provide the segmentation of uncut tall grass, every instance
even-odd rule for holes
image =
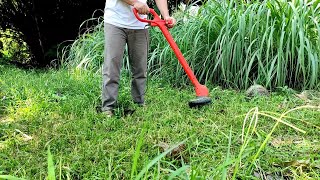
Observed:
[[[101,16],[100,18],[92,18],[82,23],[79,29],[79,36],[69,45],[63,47],[61,51],[58,52],[58,57],[61,61],[62,67],[67,68],[79,68],[89,70],[98,70],[101,65],[103,61],[104,38],[103,20]],[[96,25],[88,27],[87,24],[91,23]]]
[[[320,28],[319,22],[320,16],[320,6],[319,1],[305,1],[301,0],[291,1],[274,0],[266,1],[256,1],[244,3],[243,1],[226,1],[210,0],[202,6],[195,17],[179,11],[174,14],[178,21],[177,25],[170,31],[184,56],[200,81],[204,83],[210,83],[227,87],[243,89],[255,83],[259,83],[271,89],[277,87],[287,86],[296,89],[319,88]],[[158,27],[151,27],[151,41],[148,65],[150,75],[165,79],[177,85],[189,83],[188,79]],[[90,69],[98,70],[103,60],[92,55],[103,54],[95,49],[90,53],[73,56],[78,48],[97,47],[86,43],[86,34],[78,38],[83,40],[76,42],[70,50],[68,61],[79,67],[90,67]],[[103,33],[98,33],[100,42],[99,46],[103,46]],[[93,44],[99,43],[93,40]]]

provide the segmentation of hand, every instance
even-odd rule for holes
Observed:
[[[168,28],[172,28],[176,23],[176,22],[175,18],[171,17],[167,17],[163,19],[166,21],[166,25]]]
[[[148,14],[150,10],[147,4],[145,3],[140,2],[136,0],[133,4],[133,6],[138,12],[138,14]]]

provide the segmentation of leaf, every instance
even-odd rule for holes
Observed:
[[[144,137],[146,130],[146,128],[145,125],[140,134],[140,135],[139,139],[137,143],[135,153],[133,157],[133,163],[131,171],[131,179],[132,179],[137,170],[137,166],[139,157],[140,156],[141,148],[143,143]]]
[[[48,147],[48,175],[47,179],[50,180],[55,180],[55,170],[54,166],[53,157],[50,151],[50,147]]]

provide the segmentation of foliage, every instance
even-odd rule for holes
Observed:
[[[79,35],[77,39],[72,42],[72,44],[65,46],[62,50],[58,52],[58,56],[61,61],[62,67],[74,67],[97,71],[101,65],[103,61],[104,40],[103,19],[101,18],[93,18],[86,21],[92,24],[97,24],[99,25],[88,27],[81,27],[79,28],[87,30],[80,35]],[[86,22],[81,25],[87,24]],[[92,23],[89,21],[95,21]]]
[[[292,2],[274,0],[261,2],[255,1],[246,4],[236,1],[229,1],[229,3],[211,0],[200,8],[199,14],[196,18],[188,17],[188,21],[181,21],[180,25],[171,31],[181,50],[201,81],[206,82],[219,84],[223,86],[234,87],[244,89],[255,83],[262,84],[267,87],[272,88],[286,86],[299,89],[306,88],[316,88],[319,84],[320,26],[318,22],[320,17],[320,4],[316,1],[309,2],[300,0]],[[159,76],[164,76],[177,84],[181,83],[181,77],[185,77],[185,74],[175,59],[175,55],[173,54],[160,33],[152,33],[152,39],[156,41],[152,44],[153,50],[151,57],[150,66],[155,73]]]
[[[272,93],[271,97],[257,97],[248,101],[243,92],[210,87],[213,104],[199,109],[188,109],[188,100],[195,97],[192,88],[176,89],[161,79],[148,81],[147,100],[147,107],[137,107],[131,102],[130,85],[130,74],[122,74],[120,95],[115,117],[108,119],[94,109],[99,103],[101,75],[89,72],[81,71],[52,70],[44,72],[34,70],[27,71],[5,66],[0,66],[0,76],[0,177],[16,177],[28,179],[44,179],[55,175],[56,179],[135,179],[139,177],[146,179],[169,179],[175,176],[180,179],[219,179],[223,177],[239,179],[261,179],[265,177],[276,179],[319,179],[320,169],[319,164],[320,138],[319,109],[313,109],[309,106],[303,106],[309,103],[298,98],[291,94]],[[170,149],[162,152],[159,146],[162,142],[173,148],[182,143],[186,146],[180,158],[172,158],[166,155]],[[126,108],[136,110],[132,115],[125,115]]]
[[[15,38],[18,36],[15,31],[6,30],[5,32],[1,32],[0,30],[0,56],[1,54],[2,58],[14,60],[19,60],[23,62],[21,63],[29,63],[29,61],[30,61],[28,48],[25,42],[22,42],[20,38]]]
[[[319,23],[320,15],[320,4],[316,1],[307,2],[302,0],[290,2],[274,0],[270,1],[254,1],[250,3],[244,3],[236,1],[219,1],[211,0],[201,7],[197,16],[192,16],[186,12],[177,11],[174,16],[178,19],[178,24],[170,31],[189,64],[200,81],[204,83],[212,83],[227,87],[244,89],[255,83],[261,84],[270,89],[286,86],[297,89],[319,88],[320,68],[319,64],[320,46],[320,27]],[[148,65],[150,75],[157,77],[164,77],[173,84],[179,85],[188,84],[189,81],[164,37],[157,27],[152,27],[151,32],[151,41]],[[75,50],[70,49],[70,58],[67,54],[63,59],[67,59],[73,67],[82,67],[84,61],[86,69],[98,71],[102,62],[103,33],[95,32],[82,35],[72,46]],[[102,32],[102,23],[95,29]],[[129,61],[126,56],[125,62]],[[87,41],[91,42],[86,46]]]
[[[31,54],[32,61],[39,66],[44,66],[48,64],[56,58],[57,45],[64,41],[73,39],[77,36],[81,22],[90,18],[95,10],[104,8],[104,1],[93,1],[85,0],[81,1],[67,0],[53,0],[49,1],[33,0],[2,0],[0,3],[0,29],[4,31],[8,29],[15,31],[17,36],[12,38],[16,39],[21,38],[21,42],[25,42],[27,44]],[[99,17],[102,14],[98,14]]]
[[[206,2],[208,1],[206,0],[169,0],[167,1],[168,5],[169,14],[173,14],[179,7],[182,3],[186,5],[197,5],[201,6],[202,5]],[[154,0],[147,0],[147,2],[148,6],[154,9],[158,10],[158,9]]]

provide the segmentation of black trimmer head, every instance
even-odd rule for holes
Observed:
[[[210,104],[211,104],[212,101],[210,97],[202,96],[198,96],[197,98],[190,101],[189,102],[189,107],[191,108],[195,108]]]

